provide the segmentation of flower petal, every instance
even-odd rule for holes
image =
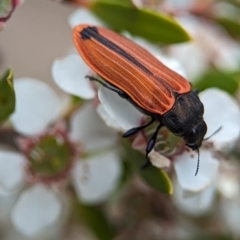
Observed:
[[[89,68],[78,54],[72,54],[60,60],[55,60],[52,67],[52,75],[55,82],[60,88],[70,94],[78,96],[85,99],[91,99],[95,97],[95,92],[93,88],[91,87],[90,82],[86,77],[87,76],[89,72]]]
[[[56,119],[62,109],[61,108],[61,100],[51,88],[45,83],[35,79],[27,78],[22,78],[15,81],[16,103],[16,109],[14,113],[11,117],[11,120],[16,130],[24,134],[31,135],[41,133],[47,126],[51,122]]]
[[[220,150],[227,150],[232,147],[232,146],[239,136],[240,130],[240,111],[239,107],[237,103],[230,95],[223,91],[215,88],[210,88],[200,93],[199,96],[201,100],[204,105],[205,112],[204,113],[204,118],[207,124],[208,128],[207,132],[206,137],[208,137],[220,127],[222,127],[221,130],[211,137],[209,140],[214,143],[216,148]]]
[[[206,70],[210,62],[214,63],[218,68],[223,68],[224,70],[235,71],[239,70],[240,48],[239,43],[230,38],[224,29],[213,23],[210,23],[201,18],[197,18],[193,16],[185,14],[177,19],[186,30],[193,36],[195,41],[191,43],[184,44],[180,46],[175,46],[171,47],[171,55],[180,61],[183,65],[187,72],[190,79],[195,79],[199,76]],[[188,58],[184,56],[191,56],[190,62]]]
[[[196,152],[190,151],[184,151],[181,155],[177,155],[174,159],[174,166],[179,184],[185,190],[196,192],[202,190],[211,184],[214,179],[216,175],[219,163],[214,157],[210,151],[201,148],[200,153],[200,164],[198,174],[194,177],[196,170],[198,157]]]
[[[13,194],[9,194],[4,196],[2,195],[0,195],[0,224],[2,229],[8,228],[9,224],[10,216],[12,209],[16,201],[19,194],[19,192],[14,192]]]
[[[141,119],[145,116],[132,105],[127,101],[118,96],[116,93],[109,90],[104,87],[100,87],[99,91],[98,92],[99,99],[103,105],[106,111],[112,119],[118,125],[124,130],[128,130],[135,127],[139,126],[141,122]]]
[[[208,66],[208,62],[206,54],[196,42],[191,42],[193,43],[187,43],[175,46],[170,47],[170,56],[178,61],[184,69],[186,73],[187,78],[191,81],[196,79],[198,77],[206,70]],[[191,56],[191,60],[188,60],[190,59],[185,56]]]
[[[76,141],[80,141],[85,151],[98,148],[109,148],[116,144],[117,138],[117,133],[112,130],[113,129],[108,128],[100,118],[96,112],[95,108],[89,103],[83,106],[82,108],[75,112],[70,120],[71,133],[70,134],[72,138]]]
[[[186,78],[187,76],[187,75],[184,68],[182,66],[179,61],[173,59],[162,55],[157,55],[156,58],[169,68],[174,71],[181,75],[182,76]]]
[[[25,165],[25,161],[24,156],[18,153],[5,150],[0,150],[0,195],[6,195],[3,193],[8,193],[16,190],[20,188],[24,182]]]
[[[154,166],[158,168],[170,167],[170,160],[166,157],[153,149],[148,155],[149,158],[153,166]]]
[[[106,124],[108,126],[116,130],[121,131],[122,131],[122,129],[114,120],[114,118],[113,120],[105,109],[103,105],[104,104],[99,104],[97,107],[97,112],[99,115],[103,120]]]
[[[211,186],[200,192],[194,194],[190,196],[185,196],[184,191],[176,182],[174,185],[175,192],[174,190],[173,196],[173,200],[176,206],[182,211],[190,215],[195,216],[203,215],[204,214],[209,213],[214,202],[215,191],[215,187]]]
[[[11,218],[14,225],[21,233],[27,236],[34,236],[45,230],[49,228],[56,222],[60,215],[62,210],[62,207],[60,202],[56,195],[49,189],[44,186],[40,185],[36,185],[24,191],[21,195],[18,201],[13,210]]]
[[[221,163],[221,167],[219,172],[218,177],[216,181],[216,186],[219,192],[224,198],[228,199],[232,199],[237,198],[240,194],[240,187],[239,183],[240,179],[240,172],[239,165],[234,162],[230,161],[225,161]]]
[[[70,26],[73,28],[78,25],[80,24],[87,23],[92,25],[103,26],[103,24],[100,19],[99,19],[88,10],[84,8],[80,8],[78,9],[72,13],[68,20]]]
[[[165,9],[172,11],[173,9],[177,9],[177,11],[181,11],[180,12],[184,10],[186,11],[193,8],[196,3],[196,1],[194,0],[181,0],[177,1],[171,0],[167,0],[163,1],[164,10]]]
[[[95,204],[103,201],[107,199],[117,184],[121,174],[121,167],[120,160],[118,156],[115,152],[108,152],[101,155],[95,156],[84,161],[79,161],[74,168],[73,175],[73,183],[76,190],[78,196],[80,200],[86,203]]]

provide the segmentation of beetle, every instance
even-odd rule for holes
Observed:
[[[198,152],[198,162],[196,176],[199,166],[199,149],[207,130],[207,126],[203,118],[204,107],[198,96],[198,92],[192,90],[191,84],[183,77],[163,64],[146,50],[130,40],[108,29],[102,27],[82,24],[75,27],[73,31],[73,35],[74,43],[79,53],[88,66],[98,75],[104,80],[102,81],[93,77],[87,76],[90,80],[97,81],[109,89],[115,92],[121,97],[127,100],[145,114],[151,117],[151,121],[142,126],[131,129],[124,134],[123,137],[128,137],[143,129],[156,121],[160,122],[153,135],[148,142],[146,149],[146,157],[148,161],[148,155],[154,147],[159,129],[163,126],[167,128],[174,134],[183,138],[187,146]]]

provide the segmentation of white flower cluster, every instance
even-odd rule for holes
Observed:
[[[77,53],[72,53],[62,59],[54,61],[52,68],[52,75],[55,82],[65,92],[90,101],[74,112],[69,120],[70,128],[68,135],[71,140],[81,145],[83,154],[75,159],[69,180],[73,186],[80,201],[87,204],[95,204],[106,200],[118,184],[122,171],[117,145],[118,131],[123,132],[139,125],[144,117],[136,108],[116,94],[101,86],[97,91],[86,77],[92,72]],[[173,199],[177,207],[183,211],[194,216],[203,214],[209,211],[213,203],[216,191],[223,191],[223,186],[218,185],[221,178],[223,182],[228,180],[221,170],[219,152],[226,153],[233,147],[239,136],[240,128],[240,112],[238,103],[227,93],[213,87],[200,93],[199,96],[205,108],[204,117],[208,127],[206,138],[221,126],[221,130],[204,143],[200,150],[200,167],[197,177],[194,176],[197,163],[197,156],[195,152],[189,151],[184,151],[170,159],[153,150],[150,156],[153,165],[167,168],[173,165],[175,172]],[[57,186],[32,183],[26,182],[26,160],[24,154],[0,148],[0,202],[0,221],[7,223],[6,216],[10,214],[11,221],[16,229],[27,237],[37,236],[41,239],[51,236],[60,230],[68,213],[69,205],[68,200]],[[23,136],[31,138],[38,135],[47,130],[51,123],[55,123],[70,104],[67,96],[61,98],[46,84],[36,79],[22,78],[15,80],[16,102],[16,110],[10,120],[15,130]],[[132,39],[147,49],[170,68],[187,78],[199,74],[207,63],[202,48],[208,46],[211,41],[210,37],[206,43],[197,40],[202,38],[198,34],[210,36],[212,29],[207,29],[187,16],[181,21],[196,24],[188,28],[197,41],[191,46],[176,46],[172,48],[169,56],[164,56],[157,48],[141,39]],[[72,27],[84,22],[96,25],[103,25],[98,19],[85,10],[76,11],[68,20]],[[240,219],[240,206],[239,202],[240,192],[236,198],[234,194],[234,202],[230,210],[226,210],[227,221],[238,223]],[[225,65],[226,53],[221,51],[215,60],[216,65]],[[223,203],[223,213],[227,205]],[[225,49],[220,47],[216,45],[216,49]],[[187,55],[185,51],[190,51]],[[97,155],[93,153],[97,151]]]

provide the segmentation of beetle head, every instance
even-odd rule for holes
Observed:
[[[207,131],[207,126],[203,119],[200,121],[199,121],[197,125],[195,125],[193,129],[189,133],[184,136],[183,135],[183,139],[185,140],[187,147],[188,145],[191,149],[196,150],[201,146],[203,139]]]

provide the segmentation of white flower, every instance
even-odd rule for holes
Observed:
[[[186,71],[187,75],[190,80],[194,80],[202,74],[208,68],[210,63],[212,63],[219,68],[226,70],[233,71],[238,71],[240,64],[240,45],[236,42],[228,37],[228,36],[222,29],[208,23],[195,17],[189,15],[186,15],[178,18],[178,20],[180,23],[189,33],[194,39],[192,42],[174,46],[170,46],[170,56],[178,60],[182,65]]]
[[[114,151],[106,154],[98,154],[97,156],[91,157],[86,161],[79,161],[75,166],[73,172],[73,183],[77,192],[79,199],[84,203],[90,204],[98,203],[104,200],[111,192],[113,188],[117,183],[119,179],[119,169],[121,168],[120,164],[119,159]]]
[[[183,190],[175,180],[174,185],[173,200],[177,208],[178,208],[183,212],[189,215],[193,216],[197,216],[205,214],[210,213],[214,202],[214,199],[216,190],[214,186],[212,185],[200,192],[194,193]]]
[[[24,157],[20,154],[12,151],[1,149],[0,150],[0,162],[1,166],[0,171],[0,196],[3,196],[8,195],[15,191],[21,187],[24,181],[24,173],[25,161]]]
[[[221,130],[210,138],[208,141],[213,143],[213,147],[208,148],[201,147],[200,152],[200,168],[196,177],[193,172],[196,170],[197,158],[197,154],[192,152],[184,152],[180,155],[176,155],[173,162],[178,181],[178,185],[175,190],[174,197],[176,205],[183,211],[188,214],[196,216],[204,214],[210,211],[212,206],[215,194],[217,188],[227,196],[232,195],[236,192],[236,186],[232,184],[231,178],[225,179],[219,178],[219,176],[223,176],[221,173],[217,174],[219,166],[219,162],[214,154],[215,150],[222,151],[227,151],[231,149],[239,136],[240,128],[240,112],[238,104],[232,97],[222,90],[213,88],[203,91],[199,96],[204,105],[205,109],[204,118],[208,127],[206,137],[212,134],[220,126],[222,126]],[[186,194],[191,196],[186,197]]]
[[[174,165],[179,183],[183,189],[194,191],[196,190],[203,189],[213,182],[217,172],[218,164],[214,155],[214,150],[229,150],[238,138],[240,131],[240,111],[237,103],[230,95],[219,89],[212,88],[206,90],[199,94],[200,99],[205,107],[204,118],[208,127],[208,130],[205,137],[207,137],[216,131],[221,125],[222,129],[207,141],[214,143],[214,147],[205,149],[202,147],[200,151],[200,168],[196,177],[193,176],[194,167],[196,170],[197,155],[191,152],[184,152],[184,155],[175,156]],[[186,186],[191,186],[191,190]],[[190,181],[193,177],[195,179]]]
[[[117,134],[109,128],[105,126],[104,122],[100,118],[91,104],[86,104],[81,111],[76,112],[71,121],[71,135],[72,139],[80,141],[83,145],[83,149],[86,149],[86,152],[90,152],[90,155],[82,161],[78,161],[73,169],[73,183],[79,199],[84,202],[89,204],[102,202],[108,198],[112,191],[116,186],[121,175],[121,165],[119,156],[116,148]],[[91,155],[91,152],[97,151],[95,155]]]
[[[210,135],[220,127],[221,127],[221,131],[211,137],[210,141],[214,142],[215,149],[227,151],[231,149],[238,138],[239,138],[240,128],[239,119],[240,121],[239,110],[239,105],[236,100],[227,93],[219,89],[215,88],[211,88],[204,91],[199,94],[199,96],[204,106],[205,111],[204,114],[204,118],[207,123],[208,129],[206,135],[207,138]]]
[[[141,113],[124,99],[120,98],[117,94],[109,90],[102,86],[101,86],[98,91],[98,95],[99,99],[103,105],[103,107],[113,121],[117,123],[117,124],[121,129],[125,131],[137,126],[139,126],[141,122],[141,120],[144,115]]]
[[[16,107],[15,111],[11,116],[11,121],[17,131],[25,135],[32,135],[42,133],[50,123],[54,122],[58,117],[64,109],[66,105],[66,99],[60,99],[56,93],[45,83],[35,79],[29,78],[21,78],[14,81],[14,86],[16,90]]]
[[[84,99],[93,99],[96,95],[94,90],[91,86],[91,82],[85,77],[90,74],[89,73],[89,68],[78,54],[71,54],[60,60],[55,60],[52,66],[52,75],[55,82],[61,89],[70,94],[80,97]]]
[[[216,183],[216,187],[219,192],[220,198],[220,215],[223,220],[224,224],[228,229],[235,237],[235,238],[239,238],[240,234],[239,224],[240,220],[240,172],[239,163],[238,159],[234,161],[234,159],[230,159],[222,164],[219,173]]]
[[[195,192],[203,190],[211,184],[216,176],[218,166],[218,162],[214,155],[214,150],[222,150],[231,148],[239,135],[240,129],[240,115],[239,108],[235,100],[226,93],[218,89],[213,88],[202,92],[199,96],[205,107],[204,118],[208,126],[208,130],[206,136],[207,137],[216,131],[219,127],[223,127],[218,133],[211,137],[208,141],[214,144],[214,149],[207,149],[201,148],[200,153],[200,168],[196,177],[194,177],[197,165],[197,156],[196,152],[184,152],[180,155],[176,155],[173,162],[176,172],[179,184],[183,189]],[[99,93],[99,98],[103,106],[103,108],[111,119],[123,130],[127,130],[139,126],[142,121],[143,115],[139,112],[129,103],[123,99],[120,99],[118,95],[100,86]],[[105,118],[108,116],[104,113]]]
[[[185,190],[196,192],[201,191],[210,186],[216,176],[217,170],[219,165],[214,155],[214,151],[219,150],[226,150],[231,148],[239,135],[240,127],[239,123],[240,118],[239,107],[232,97],[220,90],[212,88],[202,92],[199,96],[205,107],[204,118],[208,127],[206,138],[216,131],[219,127],[223,127],[218,133],[211,137],[208,141],[214,145],[209,149],[205,149],[203,146],[200,150],[200,168],[196,177],[194,176],[196,170],[198,157],[196,152],[188,152],[184,151],[183,154],[177,155],[174,156],[173,162],[179,184]],[[98,107],[98,112],[108,126],[110,126],[122,132],[124,132],[132,128],[140,126],[146,118],[146,116],[140,112],[132,105],[124,99],[120,98],[117,94],[101,86],[98,90],[98,97],[101,103]],[[178,72],[181,76],[186,76],[185,72],[178,62],[164,57],[160,54],[156,57],[174,71]],[[156,166],[160,166],[165,167],[169,166],[169,159],[160,157],[157,158],[155,153],[149,155],[151,162]],[[78,64],[79,68],[81,67],[85,75],[87,71],[84,65]],[[71,76],[74,83],[74,78],[79,80],[80,73]],[[86,84],[84,76],[82,76],[83,86],[91,86],[90,84]],[[87,98],[79,91],[79,97]],[[68,76],[69,76],[76,71],[69,71]],[[67,61],[70,61],[70,57],[66,57]],[[194,179],[191,181],[188,179]],[[62,66],[60,68],[65,68]]]
[[[218,167],[218,161],[214,157],[210,151],[201,148],[200,153],[200,168],[197,175],[194,176],[196,171],[197,165],[197,157],[198,159],[197,153],[190,151],[186,151],[182,154],[178,156],[178,154],[174,159],[174,166],[180,186],[185,190],[196,192],[200,191],[209,186],[213,181],[216,176],[217,171]]]
[[[14,207],[12,213],[12,221],[15,227],[22,233],[27,236],[33,236],[37,234],[35,233],[40,233],[52,228],[51,227],[56,221],[56,219],[59,219],[62,210],[62,206],[58,196],[50,189],[49,189],[44,186],[40,185],[36,185],[30,188],[29,188],[22,193],[19,198],[17,203]]]
[[[117,134],[113,131],[105,126],[104,122],[99,117],[95,110],[94,105],[89,103],[83,106],[76,111],[70,119],[70,140],[80,143],[82,154],[76,159],[72,169],[78,169],[79,171],[73,170],[70,179],[72,182],[80,201],[88,203],[97,203],[107,199],[117,184],[121,173],[121,165],[116,146]],[[30,139],[47,132],[49,124],[55,122],[66,108],[68,101],[60,99],[48,85],[35,79],[23,78],[15,80],[15,89],[17,102],[16,111],[11,117],[12,124],[19,133],[26,136]],[[22,191],[11,215],[12,223],[23,235],[31,237],[36,236],[40,236],[43,232],[47,231],[55,226],[59,228],[58,222],[65,205],[59,200],[58,193],[51,186],[33,184],[33,186]],[[25,179],[28,178],[26,170],[27,159],[25,155],[4,150],[0,150],[0,159],[1,163],[0,178],[0,193],[7,194],[17,191],[25,184]],[[86,92],[92,91],[86,87]],[[83,155],[88,157],[82,159]],[[88,171],[84,172],[87,167]],[[98,157],[98,152],[101,153]]]
[[[178,11],[181,10],[185,10],[185,11],[192,8],[196,3],[198,1],[194,0],[180,0],[176,1],[172,0],[164,0],[163,2],[163,6],[166,10],[170,9],[168,10],[172,11],[172,9],[177,9]]]

